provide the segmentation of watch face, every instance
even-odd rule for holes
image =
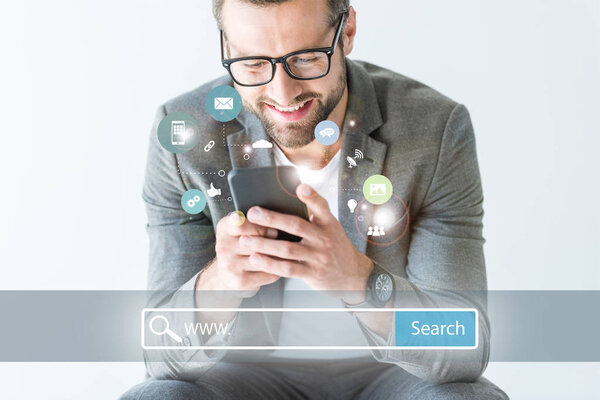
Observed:
[[[382,302],[387,302],[391,297],[393,289],[393,283],[389,274],[382,273],[377,276],[375,283],[375,294],[378,299]]]

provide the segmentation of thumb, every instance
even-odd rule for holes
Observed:
[[[313,216],[310,221],[321,223],[326,223],[330,221],[330,219],[334,218],[329,209],[329,206],[326,199],[321,196],[311,187],[305,184],[299,184],[296,190],[296,193],[300,200],[306,204]],[[318,221],[313,221],[315,217]]]

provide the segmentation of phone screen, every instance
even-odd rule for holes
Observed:
[[[236,208],[246,214],[249,208],[253,206],[259,206],[282,213],[295,215],[308,220],[308,213],[305,204],[298,199],[295,194],[296,186],[301,183],[296,169],[289,166],[271,166],[264,167],[237,169],[230,171],[228,179]],[[280,231],[277,239],[293,241],[301,241],[299,237]]]

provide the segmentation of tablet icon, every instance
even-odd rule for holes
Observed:
[[[159,122],[157,129],[157,137],[162,147],[169,152],[177,154],[191,150],[195,146],[199,139],[199,130],[198,125],[192,116],[181,112],[174,112],[167,115]]]
[[[173,331],[170,329],[168,320],[165,316],[161,315],[156,315],[150,320],[149,325],[150,331],[157,336],[161,336],[166,334],[178,343],[181,343],[183,339]]]
[[[171,121],[171,145],[185,145],[186,133],[186,128],[185,121]]]

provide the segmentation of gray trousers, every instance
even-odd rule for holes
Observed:
[[[241,363],[219,362],[195,382],[149,379],[127,391],[120,400],[160,400],[229,399],[356,399],[360,400],[373,399],[475,399],[484,400],[508,399],[507,395],[500,389],[489,381],[483,378],[471,383],[449,383],[437,385],[426,382],[408,373],[398,366],[374,362],[337,360],[333,361]]]

